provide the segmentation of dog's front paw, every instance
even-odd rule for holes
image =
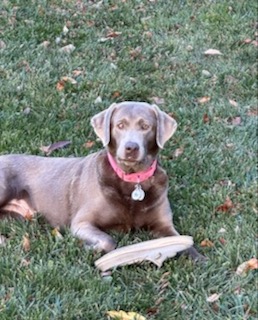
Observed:
[[[99,239],[95,242],[88,242],[90,241],[85,242],[84,246],[86,250],[93,250],[96,252],[102,252],[106,253],[111,251],[115,249],[117,245],[115,241],[110,237],[109,239]]]

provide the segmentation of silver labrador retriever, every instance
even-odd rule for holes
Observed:
[[[24,202],[32,210],[40,213],[55,227],[70,226],[72,233],[94,249],[107,252],[113,250],[116,246],[116,242],[105,232],[112,229],[126,231],[142,228],[149,230],[158,237],[179,235],[172,222],[172,213],[167,196],[168,180],[166,173],[157,162],[158,153],[165,143],[175,132],[177,125],[176,121],[160,110],[156,105],[140,102],[122,102],[111,106],[93,117],[91,123],[97,135],[101,140],[105,149],[84,158],[46,158],[37,156],[15,155],[6,155],[0,156],[0,211],[6,214],[6,207],[10,211],[13,199]],[[194,259],[202,256],[192,247],[188,252]]]

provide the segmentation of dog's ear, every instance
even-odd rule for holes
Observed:
[[[156,105],[152,105],[155,111],[157,118],[157,125],[156,140],[158,147],[162,149],[166,141],[170,139],[176,130],[177,128],[177,123],[174,119],[164,112],[160,110],[158,106]]]
[[[95,132],[102,142],[104,147],[108,145],[110,141],[110,130],[111,120],[112,114],[116,106],[115,102],[107,109],[99,113],[92,117],[91,121],[91,125],[93,126]]]

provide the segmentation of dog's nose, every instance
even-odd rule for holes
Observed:
[[[125,144],[125,149],[126,157],[129,157],[136,158],[138,154],[139,148],[139,147],[138,143],[132,142],[130,141]]]

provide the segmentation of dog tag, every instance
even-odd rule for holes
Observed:
[[[141,187],[140,184],[136,184],[138,185],[135,185],[135,190],[132,192],[131,197],[133,200],[138,201],[142,201],[144,199],[145,195],[145,193]]]

